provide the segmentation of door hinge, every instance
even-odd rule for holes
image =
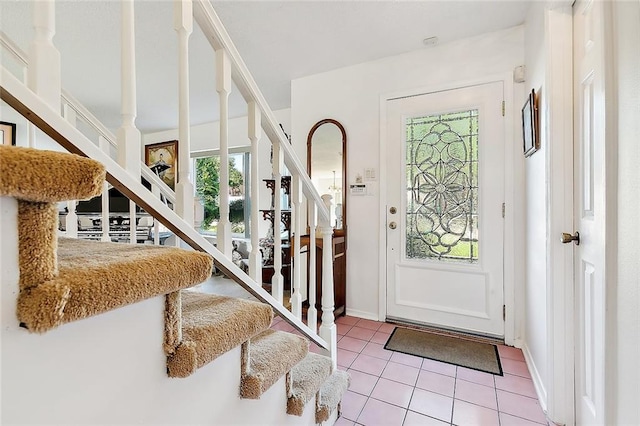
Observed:
[[[505,114],[505,102],[503,99],[502,104],[502,115],[504,118]]]
[[[505,208],[505,203],[502,203],[502,211],[501,209],[502,214],[502,218],[505,218],[505,212],[506,206]]]
[[[506,305],[503,305],[503,321],[507,320],[506,319]]]

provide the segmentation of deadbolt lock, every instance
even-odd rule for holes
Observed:
[[[396,214],[397,212],[397,211],[396,207],[390,207],[389,211],[391,215],[392,214]]]
[[[390,222],[389,224],[389,228],[392,229],[396,229],[397,227],[397,226],[396,222]]]

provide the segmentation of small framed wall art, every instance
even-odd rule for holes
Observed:
[[[175,190],[176,180],[178,175],[177,171],[178,159],[178,140],[152,144],[145,146],[145,164],[165,183],[172,189]]]
[[[523,146],[525,157],[529,157],[540,148],[539,133],[537,96],[536,95],[535,90],[532,90],[527,99],[522,109]]]
[[[16,145],[16,124],[2,121],[0,121],[0,134],[2,138],[2,145]]]

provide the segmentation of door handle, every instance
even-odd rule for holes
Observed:
[[[564,245],[573,241],[576,245],[580,245],[580,236],[578,231],[576,231],[574,236],[568,233],[562,233],[561,241]]]
[[[389,228],[392,229],[396,229],[397,227],[397,226],[396,222],[390,222],[389,224]]]

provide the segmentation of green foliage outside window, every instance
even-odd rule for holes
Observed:
[[[204,220],[201,228],[208,230],[215,230],[220,217],[219,201],[220,179],[220,156],[209,157],[196,159],[196,192],[203,202],[204,208]],[[229,157],[229,182],[230,194],[239,195],[243,194],[244,179],[242,174],[235,166],[235,157]],[[244,229],[244,199],[230,201],[230,221],[232,225],[232,229]]]

